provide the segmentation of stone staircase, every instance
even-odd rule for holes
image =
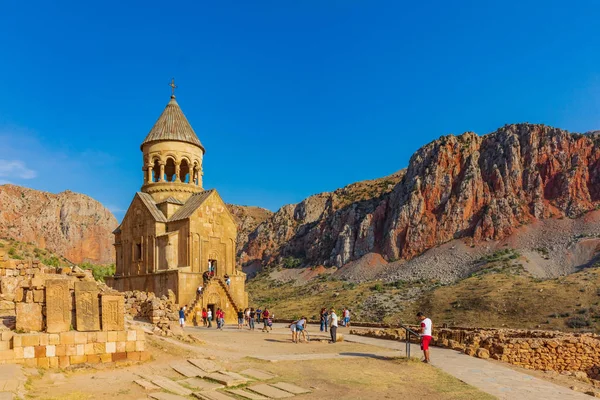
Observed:
[[[222,288],[224,292],[225,292],[230,303],[233,307],[235,312],[244,311],[240,309],[232,297],[229,291],[229,289],[225,282],[219,278],[215,278]]]
[[[201,295],[197,295],[194,301],[186,306],[185,317],[185,321],[190,321],[193,319],[196,307],[206,292],[210,285],[217,284],[221,287],[223,291],[226,295],[229,302],[232,306],[236,315],[240,309],[232,297],[226,284],[221,278],[213,277],[205,286],[203,291]]]

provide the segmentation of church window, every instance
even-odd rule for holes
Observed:
[[[138,260],[136,261],[142,260],[142,245],[141,243],[137,243],[135,247],[135,260]]]

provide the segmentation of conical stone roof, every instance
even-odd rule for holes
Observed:
[[[147,143],[158,141],[179,141],[189,143],[200,147],[204,153],[205,150],[190,124],[177,103],[174,96],[171,96],[171,99],[145,139],[142,143],[142,146]]]

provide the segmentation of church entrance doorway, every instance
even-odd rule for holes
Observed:
[[[208,267],[209,275],[211,278],[217,276],[217,260],[213,259],[209,259],[208,263]]]
[[[216,309],[215,304],[208,304],[207,309],[207,311],[210,310],[212,314],[213,320],[214,321],[216,321]]]

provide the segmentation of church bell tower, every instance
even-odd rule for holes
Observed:
[[[172,89],[171,98],[164,110],[141,145],[143,160],[144,181],[141,191],[151,195],[155,202],[159,203],[169,198],[173,198],[184,203],[195,193],[202,192],[202,162],[205,149],[175,99],[175,88],[174,79],[170,85]]]

